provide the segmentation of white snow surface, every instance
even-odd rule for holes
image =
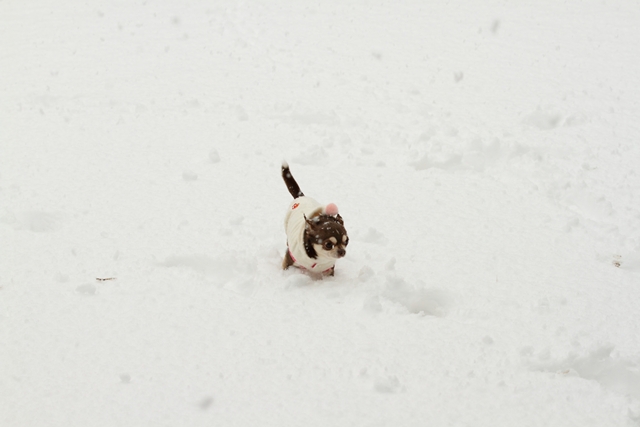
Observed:
[[[640,426],[640,71],[640,4],[636,1],[457,1],[445,2],[299,1],[0,1],[0,426]],[[346,258],[338,261],[335,276],[317,281],[298,270],[280,270],[285,248],[283,217],[291,198],[279,174],[284,158],[307,196],[338,205],[351,239]]]

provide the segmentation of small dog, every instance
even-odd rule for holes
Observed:
[[[292,265],[313,273],[334,276],[336,260],[345,256],[349,240],[342,217],[339,215],[337,206],[332,203],[324,206],[313,199],[304,195],[291,173],[288,165],[285,161],[282,166],[282,177],[290,193],[294,198],[285,217],[285,229],[287,237],[287,251],[283,261],[283,269],[287,269]]]

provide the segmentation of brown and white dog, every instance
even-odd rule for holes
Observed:
[[[304,195],[291,173],[288,165],[285,161],[282,166],[282,177],[289,191],[294,199],[291,203],[285,217],[285,229],[287,237],[287,251],[283,261],[283,270],[293,266],[315,273],[334,276],[336,260],[345,256],[349,239],[342,219],[335,204],[331,203],[325,206],[313,199]]]

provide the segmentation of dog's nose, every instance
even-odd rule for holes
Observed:
[[[344,257],[346,254],[346,250],[342,249],[338,249],[337,253],[339,257]]]

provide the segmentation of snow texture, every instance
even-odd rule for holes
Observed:
[[[0,423],[3,427],[74,426],[595,426],[640,426],[640,125],[639,7],[637,1],[401,2],[163,1],[24,2],[0,0]],[[286,242],[282,222],[291,198],[280,176],[281,159],[287,159],[304,193],[324,203],[336,202],[351,238],[347,256],[336,263],[336,275],[319,281],[296,269],[280,270]]]

